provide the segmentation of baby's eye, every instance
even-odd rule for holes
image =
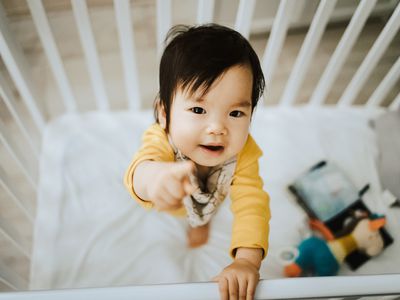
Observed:
[[[236,118],[241,117],[245,115],[242,111],[234,110],[236,111],[232,111],[230,114],[230,116],[234,117]]]
[[[205,110],[203,108],[199,107],[194,107],[190,109],[193,113],[198,114],[204,114],[205,112]]]

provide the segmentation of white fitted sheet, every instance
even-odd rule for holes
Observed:
[[[211,234],[208,244],[198,249],[187,249],[186,244],[186,221],[164,213],[143,210],[129,195],[123,186],[123,174],[134,152],[139,146],[142,133],[154,121],[151,110],[138,113],[129,112],[89,113],[63,116],[47,125],[43,139],[40,167],[37,214],[34,237],[30,284],[30,289],[44,289],[186,282],[193,281],[208,281],[231,262],[228,252],[230,239],[232,215],[229,209],[229,199],[225,200],[211,224]],[[381,112],[360,109],[321,108],[317,109],[299,108],[257,109],[250,131],[265,154],[260,160],[260,171],[264,181],[264,187],[271,195],[270,251],[261,268],[261,278],[282,278],[282,268],[277,259],[277,255],[282,247],[295,246],[309,233],[305,214],[287,190],[287,185],[302,172],[320,160],[327,159],[333,161],[348,173],[356,186],[361,188],[368,182],[371,187],[363,199],[371,210],[386,214],[388,219],[387,229],[396,241],[380,255],[370,260],[355,272],[343,265],[339,274],[365,274],[400,273],[400,244],[400,209],[389,209],[383,204],[380,185],[375,164],[378,153],[374,134],[368,125],[368,120]]]

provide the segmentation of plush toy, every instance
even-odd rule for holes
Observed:
[[[348,233],[336,238],[322,222],[315,220],[311,220],[310,224],[311,228],[316,229],[322,233],[325,239],[314,236],[302,241],[298,248],[298,255],[294,261],[290,264],[285,266],[284,272],[287,277],[296,277],[310,273],[317,276],[325,276],[336,275],[346,256],[355,250],[363,251],[370,256],[374,256],[380,253],[384,247],[384,242],[379,230],[384,225],[386,221],[384,217],[373,216],[369,217],[365,214],[361,216],[356,217],[346,226]]]

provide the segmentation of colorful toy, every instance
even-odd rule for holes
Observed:
[[[379,217],[374,215],[369,217],[363,212],[344,225],[347,232],[339,237],[335,238],[328,228],[321,222],[317,220],[311,220],[310,223],[311,228],[320,231],[324,238],[314,236],[304,240],[298,247],[298,255],[294,261],[285,267],[284,272],[287,277],[296,277],[308,274],[319,276],[327,276],[336,275],[346,256],[355,250],[363,251],[370,256],[374,256],[380,253],[384,247],[384,242],[379,230],[385,223],[385,218],[381,216]]]

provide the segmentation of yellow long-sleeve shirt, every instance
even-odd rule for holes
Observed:
[[[261,150],[250,135],[249,135],[244,147],[237,157],[237,162],[230,190],[231,204],[231,210],[234,216],[230,251],[231,257],[235,256],[236,249],[240,247],[257,248],[263,249],[263,257],[266,256],[268,249],[269,225],[270,214],[269,205],[269,196],[263,189],[263,182],[259,174],[258,158],[263,154]],[[134,199],[145,208],[149,209],[153,207],[153,203],[149,201],[145,201],[138,197],[133,186],[133,175],[136,168],[139,163],[146,160],[171,162],[175,160],[173,148],[169,143],[167,134],[161,126],[156,123],[147,129],[142,138],[142,145],[138,151],[134,156],[124,176],[124,183],[129,192]],[[184,207],[169,213],[176,215],[185,215],[186,212]]]

